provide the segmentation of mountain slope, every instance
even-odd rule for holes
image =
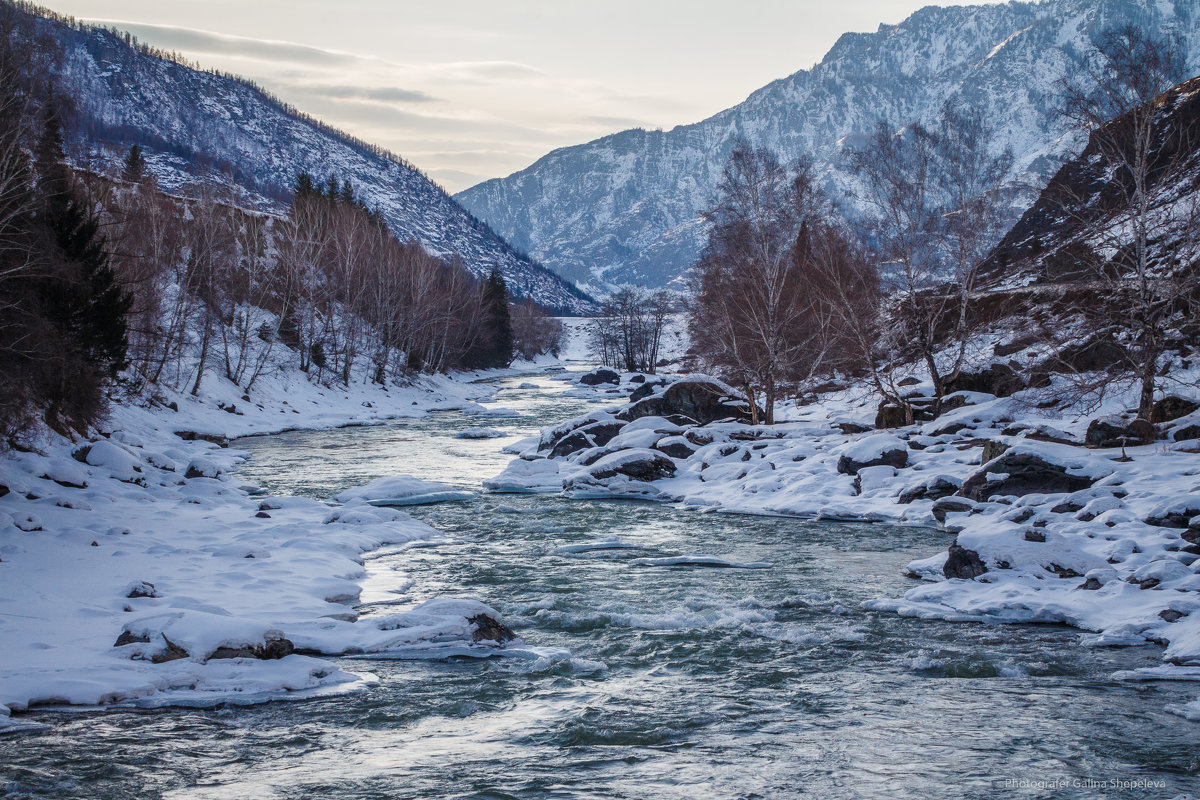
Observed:
[[[1154,30],[1176,29],[1186,40],[1192,67],[1200,50],[1198,0],[1051,0],[1047,2],[923,9],[896,26],[882,26],[873,34],[845,33],[818,65],[762,87],[742,103],[701,122],[665,131],[630,130],[550,153],[526,169],[505,178],[487,181],[456,195],[456,199],[513,243],[564,275],[579,282],[666,285],[690,267],[706,236],[698,213],[712,201],[724,162],[739,135],[791,159],[807,154],[836,189],[853,186],[841,157],[846,141],[870,129],[880,115],[897,122],[934,115],[946,99],[956,96],[988,110],[998,125],[998,145],[1011,146],[1017,158],[1011,180],[1040,187],[1079,142],[1061,135],[1053,120],[1057,81],[1094,49],[1093,39],[1110,27],[1133,22]]]
[[[399,239],[417,239],[431,252],[446,257],[458,256],[475,276],[484,276],[499,265],[514,296],[531,297],[546,306],[573,314],[590,309],[589,299],[565,281],[518,252],[411,165],[397,157],[338,132],[287,107],[252,84],[235,77],[194,69],[138,47],[112,32],[42,18],[38,25],[56,46],[54,70],[62,93],[70,95],[77,109],[69,122],[79,149],[92,151],[81,158],[89,168],[112,169],[133,141],[143,145],[152,169],[166,190],[186,193],[198,175],[231,175],[249,206],[278,211],[285,209],[296,174],[305,170],[321,180],[333,173],[351,181],[359,198],[380,210]]]

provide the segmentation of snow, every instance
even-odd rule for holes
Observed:
[[[473,427],[462,430],[455,434],[455,438],[466,439],[484,439],[503,438],[507,435],[499,430],[493,428]]]
[[[0,731],[11,732],[37,725],[18,715],[26,709],[63,706],[137,706],[244,704],[365,690],[376,680],[370,673],[339,668],[322,657],[277,651],[275,658],[245,658],[254,647],[261,653],[282,638],[306,653],[435,658],[505,654],[529,659],[555,655],[520,643],[474,642],[472,617],[500,615],[477,600],[434,598],[411,609],[359,619],[354,606],[362,591],[365,555],[380,548],[445,542],[441,532],[387,505],[462,499],[473,495],[409,476],[388,477],[339,495],[340,507],[305,498],[256,496],[231,473],[246,454],[179,430],[217,440],[284,429],[370,423],[473,402],[489,391],[470,381],[506,372],[424,378],[408,386],[381,387],[364,381],[341,391],[311,384],[303,376],[285,372],[267,374],[248,404],[236,387],[210,376],[200,397],[171,395],[178,412],[161,403],[119,403],[91,441],[71,441],[46,432],[33,442],[36,452],[13,452],[0,461],[0,603]],[[226,412],[235,391],[240,413]]]

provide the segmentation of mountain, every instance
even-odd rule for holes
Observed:
[[[60,93],[69,96],[75,111],[67,120],[80,166],[99,171],[113,171],[133,142],[145,148],[147,161],[166,191],[186,194],[200,177],[222,180],[231,175],[247,207],[284,212],[297,174],[305,170],[321,180],[335,172],[339,180],[351,180],[358,197],[380,211],[398,238],[419,240],[431,253],[448,258],[457,256],[474,275],[484,277],[498,264],[514,296],[533,298],[544,306],[566,313],[586,312],[593,304],[579,289],[520,253],[404,159],[335,130],[287,106],[243,78],[194,68],[141,45],[127,35],[75,23],[47,14],[37,21]]]
[[[1177,282],[1200,267],[1195,261],[1200,254],[1200,191],[1200,77],[1186,81],[1154,99],[1146,118],[1146,140],[1151,143],[1146,152],[1146,211],[1135,225],[1131,199],[1136,181],[1127,166],[1135,162],[1129,114],[1114,120],[1093,134],[1084,150],[1061,167],[1034,203],[1005,236],[983,268],[984,283],[992,290],[1093,280],[1099,269],[1114,277],[1130,263],[1135,229],[1145,231],[1151,277],[1173,276]]]
[[[998,147],[1010,146],[1016,158],[1010,181],[1029,188],[1019,206],[1025,208],[1065,158],[1082,144],[1075,137],[1063,135],[1054,118],[1057,82],[1094,51],[1096,38],[1111,27],[1132,23],[1157,31],[1175,30],[1185,41],[1192,69],[1200,62],[1200,0],[1049,0],[1045,2],[921,9],[899,25],[882,25],[876,33],[845,33],[818,65],[767,85],[740,104],[703,121],[665,131],[628,130],[581,145],[555,150],[520,172],[480,184],[456,195],[457,200],[513,243],[563,275],[586,286],[625,283],[661,286],[679,278],[696,258],[707,234],[699,213],[712,202],[725,160],[739,136],[789,159],[807,155],[836,191],[853,187],[842,152],[882,116],[898,124],[934,115],[952,96],[985,108],[996,122]]]

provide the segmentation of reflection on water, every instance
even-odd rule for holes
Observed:
[[[644,503],[572,502],[545,496],[483,495],[472,501],[411,509],[412,514],[447,532],[453,543],[374,557],[364,600],[402,606],[436,595],[471,595],[497,607],[528,643],[569,650],[568,659],[425,662],[346,660],[344,666],[378,673],[382,686],[362,695],[243,709],[41,716],[56,723],[52,731],[0,739],[0,793],[47,798],[211,798],[640,797],[1167,797],[1198,790],[1200,727],[1161,712],[1162,705],[1190,698],[1194,684],[1117,684],[1112,671],[1158,663],[1158,649],[1090,650],[1077,646],[1078,632],[1057,626],[983,626],[914,621],[860,609],[862,600],[905,590],[902,565],[947,543],[939,531],[693,513]],[[508,463],[501,446],[586,407],[543,378],[540,390],[501,389],[496,403],[522,415],[481,421],[455,412],[378,427],[243,440],[255,457],[243,475],[271,489],[323,497],[378,476],[405,472],[473,489]],[[699,553],[771,566],[756,570],[661,566],[633,561]],[[453,431],[482,424],[510,432],[507,440],[455,440]],[[1075,787],[1073,781],[1151,781],[1151,789]],[[1062,788],[1005,787],[1005,781],[1062,781]]]

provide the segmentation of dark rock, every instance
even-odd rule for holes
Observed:
[[[858,461],[847,455],[840,456],[837,465],[837,471],[842,474],[857,475],[861,469],[874,466],[889,466],[899,469],[903,468],[907,465],[908,457],[907,447],[897,449],[890,449],[882,453],[879,457],[870,459],[866,461]]]
[[[932,514],[939,523],[945,522],[947,515],[953,513],[969,512],[975,507],[975,503],[962,498],[950,496],[937,500],[934,504],[932,510]]]
[[[4,497],[10,493],[10,490],[8,486],[0,484],[0,498]]]
[[[1127,354],[1122,346],[1108,339],[1096,339],[1077,345],[1072,345],[1064,348],[1036,368],[1037,372],[1054,372],[1081,373],[1112,369],[1123,361]]]
[[[1051,508],[1051,513],[1064,514],[1072,514],[1082,510],[1083,506],[1080,504],[1073,501],[1064,501]]]
[[[1176,441],[1186,441],[1200,439],[1200,424],[1187,426],[1177,429],[1173,433],[1173,439]]]
[[[555,442],[551,449],[549,454],[551,458],[561,458],[587,448],[592,447],[592,442],[582,430],[576,430],[565,435]]]
[[[113,647],[119,647],[135,643],[149,643],[150,640],[148,636],[141,634],[134,634],[127,630],[123,630],[114,643]]]
[[[1082,577],[1082,575],[1073,569],[1061,566],[1057,564],[1051,564],[1046,568],[1051,572],[1057,575],[1061,578],[1071,578]]]
[[[845,384],[834,381],[828,381],[812,387],[809,391],[815,394],[820,394],[831,393],[841,391],[847,388]]]
[[[949,555],[943,569],[943,575],[947,578],[973,579],[987,572],[987,567],[982,561],[977,552],[960,547],[957,542],[949,546]]]
[[[264,511],[260,511],[255,514],[255,518],[271,519],[271,515]]]
[[[632,391],[629,397],[630,402],[637,402],[650,396],[654,393],[655,388],[664,384],[660,383],[645,383]]]
[[[599,368],[583,375],[579,379],[579,383],[588,386],[596,386],[604,383],[613,384],[620,384],[620,375],[611,369],[603,368]]]
[[[211,442],[217,444],[223,448],[228,447],[230,441],[225,437],[218,434],[209,434],[186,430],[184,431],[175,431],[175,435],[186,441],[192,441],[199,440]]]
[[[295,650],[293,642],[281,636],[274,636],[268,635],[263,644],[244,645],[236,647],[219,647],[210,655],[208,660],[213,660],[237,658],[248,658],[262,660],[278,660],[292,654]]]
[[[973,426],[969,424],[961,422],[953,423],[934,431],[929,435],[936,436],[953,435],[969,428]]]
[[[986,368],[977,372],[961,372],[945,384],[946,393],[967,391],[991,394],[997,397],[1007,397],[1026,388],[1028,384],[1013,365],[1002,363],[993,363]]]
[[[683,435],[686,439],[697,446],[704,446],[713,443],[714,437],[710,434],[702,431],[694,430],[686,430]]]
[[[1200,529],[1189,526],[1187,530],[1180,534],[1182,539],[1193,544],[1200,544]]]
[[[1077,590],[1097,591],[1102,588],[1101,582],[1095,577],[1091,577],[1086,579],[1084,583],[1076,587]]]
[[[914,486],[910,486],[902,491],[897,500],[897,504],[908,504],[918,500],[938,500],[953,495],[960,488],[959,484],[947,477],[941,475]]]
[[[989,440],[984,443],[981,458],[981,463],[986,464],[1004,454],[1009,449],[1009,445],[997,440]]]
[[[152,663],[158,664],[190,657],[190,654],[183,648],[170,641],[164,634],[160,634],[167,646],[163,652],[154,654],[151,658]]]
[[[1034,529],[1027,529],[1024,533],[1024,540],[1029,542],[1040,543],[1044,543],[1046,540],[1045,534]]]
[[[1188,415],[1200,409],[1200,403],[1187,399],[1169,395],[1155,402],[1152,407],[1151,421],[1155,423],[1162,423],[1172,421]]]
[[[1160,618],[1169,623],[1173,623],[1187,615],[1182,612],[1171,609],[1165,609],[1159,612]]]
[[[618,464],[588,473],[592,479],[602,481],[619,475],[623,475],[638,481],[653,481],[672,476],[676,471],[676,467],[673,461],[662,454],[654,453],[649,455],[626,460]]]
[[[1137,419],[1127,424],[1118,418],[1111,417],[1094,419],[1089,425],[1085,437],[1086,446],[1096,448],[1111,448],[1149,444],[1157,438],[1157,432],[1153,425],[1145,420]]]
[[[844,434],[848,435],[865,433],[871,430],[870,427],[851,422],[841,422],[834,425]]]
[[[620,420],[631,421],[648,416],[659,416],[689,424],[704,425],[718,420],[733,419],[742,422],[750,422],[752,413],[746,400],[732,396],[724,387],[714,381],[702,379],[685,379],[670,384],[661,395],[644,398],[627,407],[616,415]]]
[[[86,464],[87,462],[87,457],[92,449],[90,445],[87,445],[73,450],[71,454],[73,459],[81,463]]]
[[[1200,496],[1194,499],[1173,504],[1165,509],[1153,513],[1145,518],[1144,523],[1158,527],[1181,529],[1188,529],[1191,519],[1200,515]],[[1189,533],[1183,536],[1188,539]]]
[[[686,459],[696,452],[683,437],[668,437],[672,440],[665,443],[661,441],[655,445],[655,449],[672,458]]]
[[[157,598],[160,596],[157,592],[154,584],[145,581],[141,581],[130,589],[126,597],[131,599],[138,598]]]
[[[1033,493],[1069,493],[1088,488],[1094,483],[1090,478],[1068,474],[1066,467],[1046,461],[1037,455],[1025,453],[1014,453],[1010,450],[975,473],[966,480],[959,494],[975,501],[983,501],[998,495],[1007,495],[1021,496]],[[1005,475],[1006,477],[990,479],[989,474]]]
[[[922,382],[917,378],[912,376],[908,376],[900,380],[897,384],[897,386],[902,387],[906,387],[911,386],[918,385]]]
[[[479,614],[467,620],[475,627],[471,638],[476,642],[488,641],[503,644],[515,639],[516,635],[511,629],[498,620],[486,614]]]
[[[1137,583],[1140,589],[1145,590],[1154,589],[1160,584],[1160,580],[1156,578],[1148,578]]]
[[[629,378],[629,383],[636,384],[642,384],[646,382],[646,377],[640,374],[636,374]]]

